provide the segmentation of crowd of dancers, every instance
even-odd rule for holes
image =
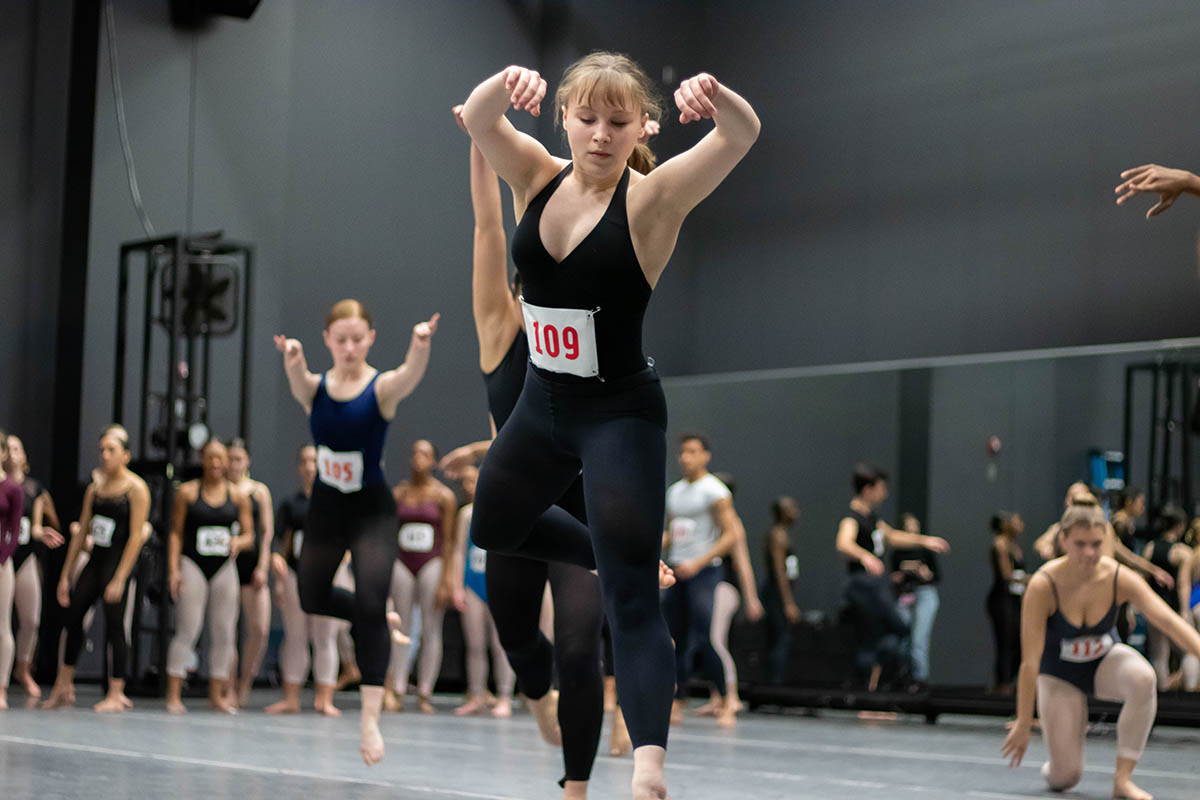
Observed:
[[[714,687],[707,711],[733,725],[739,701],[726,637],[737,606],[783,630],[799,616],[789,585],[802,571],[786,535],[799,510],[781,497],[767,544],[771,576],[758,589],[729,485],[708,473],[709,444],[700,434],[679,443],[683,478],[666,491],[666,403],[657,374],[642,352],[642,318],[688,214],[723,181],[755,143],[761,125],[749,102],[706,72],[686,79],[673,94],[680,124],[710,119],[713,127],[692,147],[659,165],[648,145],[663,112],[651,80],[625,56],[596,52],[569,66],[552,98],[538,72],[513,65],[479,83],[453,115],[467,134],[474,215],[473,311],[494,438],[456,449],[439,463],[472,502],[460,510],[453,491],[433,477],[439,455],[427,440],[413,443],[409,478],[393,487],[384,476],[382,457],[388,424],[424,376],[440,316],[415,324],[405,361],[394,369],[375,369],[366,359],[377,334],[370,313],[355,299],[335,303],[321,332],[333,366],[313,373],[299,339],[276,336],[291,394],[308,418],[313,441],[297,452],[301,488],[276,507],[267,487],[251,479],[245,443],[210,441],[200,450],[201,477],[176,487],[167,540],[167,585],[176,629],[167,653],[167,711],[179,713],[198,638],[207,624],[209,705],[225,713],[245,704],[265,651],[271,583],[286,631],[280,657],[284,696],[266,710],[296,713],[311,668],[318,712],[334,715],[339,662],[359,683],[362,758],[369,766],[384,757],[380,712],[405,704],[414,608],[423,616],[416,670],[417,708],[427,713],[441,655],[442,613],[451,604],[463,612],[468,645],[468,697],[459,712],[511,713],[512,686],[520,687],[544,739],[563,748],[563,797],[585,797],[606,705],[622,707],[614,750],[633,749],[632,796],[665,799],[664,765],[670,720],[681,716],[694,659]],[[1115,787],[1121,797],[1145,798],[1129,779],[1154,716],[1154,670],[1109,634],[1121,603],[1134,604],[1162,634],[1193,655],[1200,655],[1200,635],[1132,570],[1118,567],[1112,532],[1093,497],[1074,496],[1051,539],[1062,551],[1024,583],[1017,719],[1003,748],[1018,762],[1029,737],[1036,691],[1050,756],[1043,771],[1052,787],[1063,788],[1078,780],[1087,694],[1123,700]],[[40,546],[69,548],[54,600],[67,609],[61,666],[45,707],[69,706],[88,613],[98,603],[104,618],[108,688],[96,711],[129,708],[126,602],[140,552],[149,538],[150,492],[131,470],[128,434],[114,425],[99,438],[99,460],[75,526],[64,527],[45,488],[31,479],[19,439],[7,436],[0,506],[0,614],[17,594],[16,680],[37,696],[30,669],[36,611],[30,553]],[[915,519],[893,529],[875,512],[887,494],[886,474],[864,467],[853,475],[854,496],[835,536],[849,569],[847,599],[861,612],[864,634],[855,667],[865,675],[885,662],[886,618],[896,613],[882,557],[885,548],[946,553],[947,541],[922,534]],[[507,120],[509,107],[538,116],[549,98],[572,157],[559,159]],[[511,243],[518,279],[509,282],[498,178],[508,185],[519,221]],[[12,633],[0,624],[0,685],[7,685]],[[1125,192],[1159,191],[1159,172],[1130,177]],[[897,571],[928,580],[928,564],[910,553]],[[496,667],[494,702],[486,688],[487,648]],[[769,658],[773,671],[786,659],[786,645]],[[917,605],[909,611],[912,625],[929,614]],[[605,650],[615,681],[605,687]],[[236,641],[240,615],[247,640]]]

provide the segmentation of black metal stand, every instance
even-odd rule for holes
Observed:
[[[1197,495],[1193,485],[1191,427],[1187,417],[1193,413],[1194,389],[1200,373],[1200,362],[1160,359],[1153,362],[1128,365],[1126,369],[1124,412],[1124,448],[1126,483],[1137,483],[1133,472],[1135,447],[1144,449],[1136,452],[1147,452],[1145,492],[1150,509],[1157,510],[1169,503],[1179,504],[1191,517],[1197,512],[1194,502]],[[1134,442],[1133,415],[1139,389],[1139,376],[1150,377],[1150,407],[1149,442]]]
[[[211,338],[241,329],[240,384],[237,388],[239,434],[249,443],[250,323],[253,246],[219,239],[219,235],[197,236],[171,235],[123,243],[120,250],[113,405],[113,420],[130,428],[132,456],[130,468],[146,480],[151,492],[150,521],[155,531],[138,564],[133,620],[131,692],[160,694],[165,690],[166,655],[171,629],[168,605],[166,541],[175,489],[193,468],[193,444],[188,441],[189,427],[198,424],[207,427],[213,403],[210,393]],[[131,379],[127,366],[130,326],[129,284],[140,268],[144,283],[141,323],[140,369],[134,377],[137,388],[137,415],[126,422],[126,395]],[[216,314],[210,306],[215,269],[223,270],[225,285],[232,293],[230,315],[220,315],[227,324],[219,327]],[[150,420],[151,403],[161,403],[158,424]],[[153,368],[165,362],[165,372]]]

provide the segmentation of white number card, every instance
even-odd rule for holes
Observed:
[[[1064,661],[1076,663],[1082,663],[1094,661],[1104,657],[1112,648],[1114,644],[1112,636],[1106,633],[1101,636],[1088,636],[1062,640],[1060,648],[1060,658]]]
[[[31,524],[30,519],[26,517],[22,517],[20,520],[20,528],[18,538],[18,544],[22,546],[30,544],[31,538]]]
[[[673,544],[677,543],[680,544],[688,542],[695,531],[696,527],[696,520],[686,517],[676,517],[671,520],[670,527],[671,538]]]
[[[468,562],[470,571],[477,574],[484,574],[486,570],[487,552],[471,544],[468,550]]]
[[[400,548],[406,552],[419,553],[428,553],[433,549],[435,537],[434,527],[427,523],[406,523],[400,528],[398,536]]]
[[[231,528],[223,526],[198,526],[196,536],[196,543],[197,553],[202,556],[229,556],[231,549]]]
[[[362,489],[363,471],[363,455],[360,451],[346,452],[335,452],[324,446],[319,446],[317,452],[318,476],[321,482],[344,493],[353,493]]]
[[[303,530],[297,530],[293,532],[292,553],[294,559],[299,559],[302,549],[304,534]]]
[[[116,524],[115,520],[104,516],[97,515],[93,515],[91,519],[90,530],[94,546],[106,548],[111,547],[113,536],[115,532]]]
[[[531,359],[535,365],[545,370],[588,378],[597,376],[599,372],[594,317],[595,311],[583,309],[560,309],[535,306],[521,299]]]

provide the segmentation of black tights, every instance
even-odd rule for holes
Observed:
[[[687,696],[687,686],[696,654],[700,655],[702,675],[714,684],[722,698],[726,693],[724,666],[712,644],[711,633],[715,590],[723,575],[721,567],[708,566],[690,579],[678,581],[663,593],[662,604],[675,645],[676,659],[676,697],[684,700]]]
[[[502,644],[524,695],[537,700],[549,691],[556,671],[560,690],[558,717],[562,734],[565,781],[588,781],[600,739],[603,716],[603,682],[600,632],[603,618],[599,580],[588,571],[573,565],[551,563],[495,553],[489,554],[486,576],[489,605]],[[554,605],[554,644],[550,643],[537,627],[546,579],[550,581]]]
[[[1021,601],[1019,597],[1008,592],[1006,583],[999,590],[993,589],[987,597],[987,608],[993,630],[996,652],[994,671],[994,679],[997,685],[1011,685],[1017,677],[1021,660],[1020,631]]]
[[[367,487],[356,493],[344,495],[319,483],[314,488],[304,529],[305,535],[297,570],[301,608],[307,613],[334,617],[351,621],[357,658],[364,686],[383,686],[391,651],[390,637],[386,617],[386,605],[397,548],[395,501],[387,486]],[[332,586],[333,578],[347,550],[351,552],[356,588],[353,592]]]
[[[103,595],[119,564],[121,552],[94,554],[82,571],[72,592],[70,606],[66,615],[66,640],[63,663],[73,668],[76,664],[84,640],[83,621],[86,613]],[[111,657],[108,667],[110,679],[126,680],[128,666],[128,644],[124,622],[125,603],[128,595],[128,581],[126,581],[120,600],[116,603],[103,602],[103,607],[106,643]]]
[[[658,575],[664,507],[666,406],[660,383],[652,370],[602,384],[576,384],[548,381],[530,366],[521,398],[487,454],[481,469],[471,525],[471,538],[480,548],[532,558],[598,568],[606,612],[612,629],[616,680],[633,746],[654,745],[665,747],[674,685],[674,659],[668,630],[659,606]],[[561,508],[553,507],[581,471],[589,523],[586,527]]]

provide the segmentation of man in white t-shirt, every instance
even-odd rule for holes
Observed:
[[[722,697],[726,696],[724,669],[710,639],[715,588],[722,578],[721,558],[729,553],[744,528],[733,507],[731,491],[706,469],[712,456],[707,439],[698,433],[681,436],[679,462],[684,477],[668,488],[666,499],[667,526],[664,535],[664,559],[674,570],[677,583],[663,592],[662,605],[676,647],[677,691],[672,721],[680,723],[686,703],[686,685],[694,657],[699,652],[705,677],[714,683]]]

